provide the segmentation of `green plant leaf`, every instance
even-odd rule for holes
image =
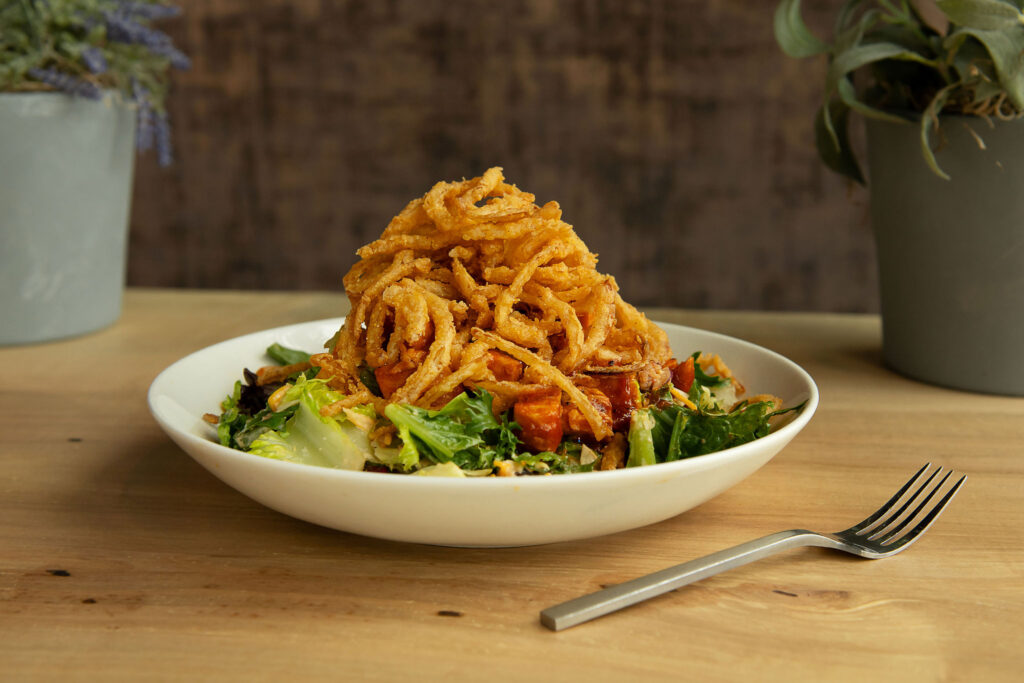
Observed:
[[[840,80],[845,80],[848,75],[858,69],[871,63],[890,59],[915,62],[936,68],[941,67],[936,61],[923,56],[900,45],[889,43],[880,42],[860,45],[836,54],[830,65],[826,78],[826,97],[830,96],[838,90]]]
[[[1003,30],[1024,23],[1024,15],[1018,7],[1002,0],[935,0],[937,4],[949,18],[952,23],[962,27],[985,30]]]
[[[947,35],[949,29],[949,19],[939,8],[935,0],[909,0],[914,11],[922,22],[941,36]]]
[[[828,46],[816,37],[809,29],[803,19],[800,6],[800,0],[782,0],[776,9],[774,16],[774,29],[776,41],[784,52],[791,57],[800,58],[807,57],[823,53],[828,50]]]
[[[981,75],[985,78],[994,81],[998,78],[994,70],[994,65],[988,52],[984,45],[966,33],[961,33],[953,39],[946,41],[946,49],[952,56],[951,64],[961,81],[967,82]]]
[[[956,29],[946,41],[947,45],[956,40],[962,40],[965,35],[972,36],[982,43],[993,61],[999,80],[1011,102],[1020,110],[1024,110],[1024,24],[1009,31],[994,31],[966,28]]]
[[[842,30],[837,31],[835,38],[833,52],[837,54],[845,52],[860,44],[863,39],[865,34],[877,24],[881,18],[881,12],[876,9],[870,9],[861,14],[857,21],[846,28]]]
[[[901,46],[905,49],[933,58],[941,52],[942,38],[937,36],[927,36],[922,33],[919,26],[905,23],[883,23],[882,25],[872,28],[870,34],[870,42],[875,43],[889,43]]]
[[[994,64],[986,48],[977,39],[962,33],[960,46],[952,45],[949,50],[952,55],[952,65],[956,72],[963,88],[967,91],[972,93],[971,102],[975,104],[991,101],[1006,92],[1000,84]]]
[[[908,119],[885,110],[869,106],[858,99],[852,83],[845,79],[839,82],[838,93],[842,101],[851,109],[866,117],[898,123],[904,123]]]
[[[848,132],[850,108],[842,100],[834,99],[821,107],[816,116],[814,129],[816,146],[820,157],[828,168],[862,185],[865,183],[862,172],[850,145]]]
[[[903,47],[892,43],[873,43],[854,47],[839,54],[833,59],[826,77],[826,102],[830,102],[837,93],[846,106],[866,116],[879,119],[900,122],[905,121],[901,117],[869,106],[859,100],[854,87],[848,77],[850,73],[872,63],[889,59],[916,62],[935,67],[935,62]],[[825,130],[831,138],[837,151],[843,146],[833,125],[829,108],[824,106],[821,110]]]
[[[926,110],[922,115],[920,125],[920,142],[925,160],[931,170],[945,180],[950,180],[950,176],[939,167],[930,143],[932,129],[938,127],[938,116],[947,101],[951,91],[959,84],[951,84],[940,90],[931,101]]]
[[[850,26],[856,17],[861,5],[866,1],[864,0],[847,0],[838,10],[834,27],[834,33],[837,34],[841,33]]]

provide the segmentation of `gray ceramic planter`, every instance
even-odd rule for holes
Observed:
[[[108,325],[119,317],[124,283],[128,218],[134,163],[134,110],[108,97],[103,103],[52,93],[4,93],[0,95],[0,344],[37,342],[85,333]]]
[[[989,393],[1024,395],[1024,120],[997,122],[994,130],[978,119],[949,117],[941,124],[945,141],[936,158],[953,180],[945,181],[929,171],[921,156],[918,126],[868,121],[868,142],[872,220],[879,260],[884,361],[892,368],[911,377],[952,388]],[[987,149],[983,150],[965,126],[969,125],[983,138]]]

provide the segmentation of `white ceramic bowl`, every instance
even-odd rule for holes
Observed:
[[[246,366],[252,369],[269,363],[263,352],[272,343],[314,352],[339,328],[341,318],[276,328],[225,341],[189,355],[164,370],[149,387],[149,403],[153,416],[170,437],[207,470],[240,492],[279,512],[330,528],[383,539],[453,546],[522,546],[586,538],[631,529],[673,517],[717,495],[749,476],[779,452],[813,417],[819,398],[814,382],[803,369],[782,356],[752,344],[720,334],[663,323],[678,358],[698,350],[720,354],[749,392],[779,395],[788,407],[806,401],[805,409],[768,436],[732,449],[680,461],[615,471],[532,477],[449,479],[337,470],[261,458],[218,445],[214,429],[200,418],[206,412],[218,413],[220,404]]]

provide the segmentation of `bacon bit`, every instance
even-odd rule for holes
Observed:
[[[693,358],[689,357],[682,363],[678,363],[672,370],[672,384],[684,393],[689,392],[695,378],[695,367]]]
[[[641,398],[638,384],[634,373],[620,374],[594,377],[595,383],[602,393],[610,399],[612,415],[612,428],[616,431],[622,431],[628,428],[632,414],[640,404]]]
[[[536,452],[554,451],[560,443],[563,435],[563,427],[561,417],[561,390],[556,387],[551,387],[539,392],[522,397],[514,404],[513,411],[514,421],[521,426],[520,438],[527,447]]]
[[[201,417],[204,421],[212,425],[216,425],[219,424],[219,416],[211,413],[206,413]]]
[[[497,350],[492,349],[488,351],[489,357],[487,364],[488,368],[493,374],[497,381],[519,381],[523,374],[523,363],[505,353]]]

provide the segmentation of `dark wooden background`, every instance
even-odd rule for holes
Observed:
[[[161,171],[150,154],[139,159],[132,217],[129,283],[139,285],[227,288],[339,290],[356,247],[374,238],[409,199],[421,195],[437,180],[471,177],[494,165],[504,166],[507,179],[544,201],[559,200],[565,216],[618,281],[626,298],[640,305],[789,310],[876,311],[874,247],[867,221],[867,195],[823,169],[812,148],[812,118],[820,96],[822,62],[789,60],[778,51],[772,33],[773,0],[509,0],[499,3],[474,0],[184,0],[185,15],[165,25],[195,62],[190,72],[175,72],[170,111],[174,123],[177,164]],[[813,26],[827,27],[839,1],[806,1]]]

